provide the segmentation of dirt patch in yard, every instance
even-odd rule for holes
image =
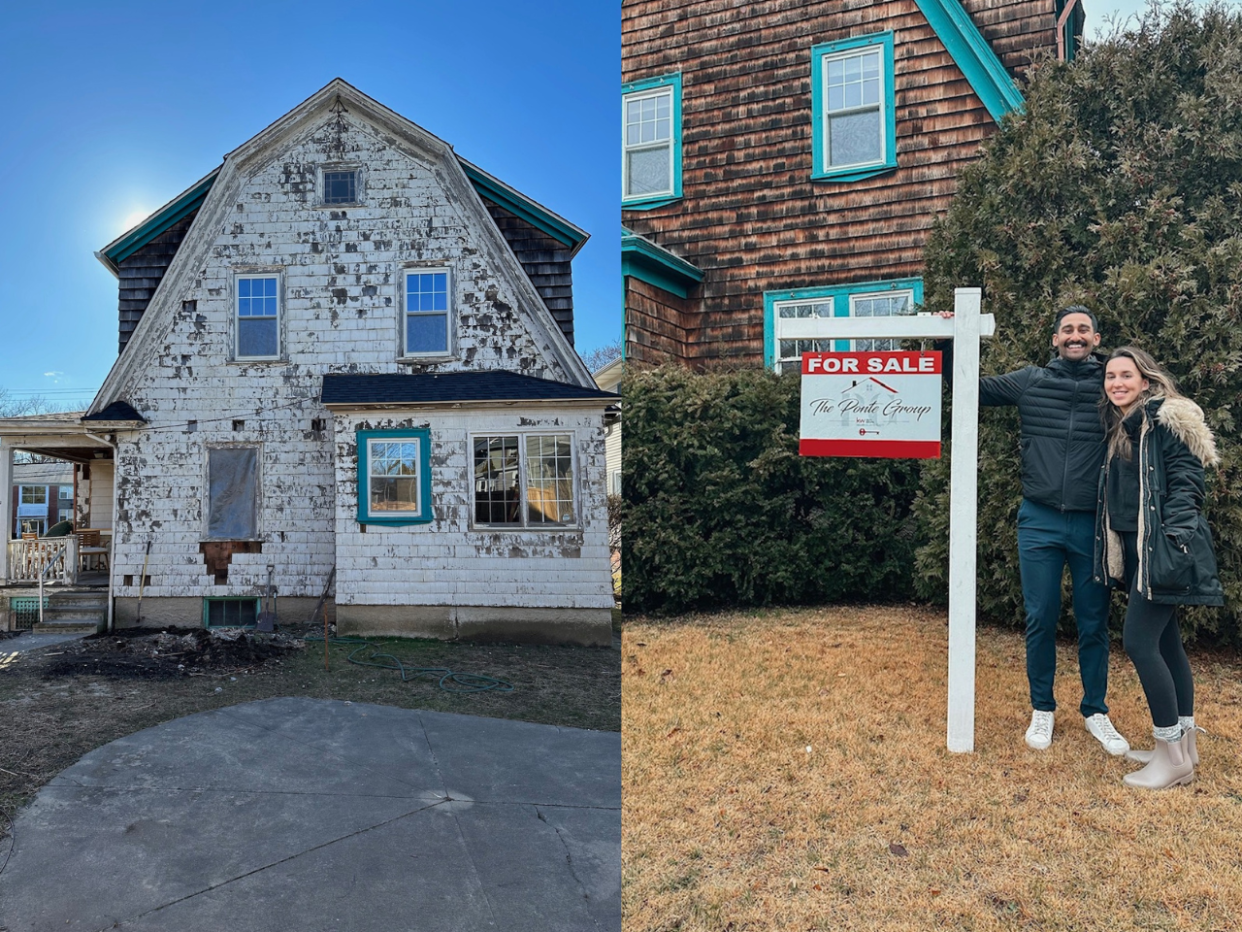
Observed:
[[[47,653],[50,661],[42,670],[44,680],[71,675],[87,675],[117,678],[172,679],[184,677],[252,673],[296,650],[305,649],[305,641],[291,634],[250,632],[237,629],[173,629],[152,634],[144,631],[99,635],[61,645]]]

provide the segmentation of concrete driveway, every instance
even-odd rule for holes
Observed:
[[[528,930],[538,932],[620,930],[620,734],[335,701],[286,698],[251,703],[190,716],[117,740],[86,755],[51,781],[15,821],[7,867],[0,876],[0,929],[16,932],[99,930],[227,930],[237,932]]]

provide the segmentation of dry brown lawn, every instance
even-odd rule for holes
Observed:
[[[947,629],[944,613],[922,608],[841,608],[627,621],[622,633],[623,733],[623,903],[625,932],[804,930],[1214,930],[1242,930],[1242,767],[1237,750],[1242,729],[1242,665],[1236,657],[1192,655],[1198,689],[1196,719],[1211,735],[1200,740],[1201,766],[1193,785],[1157,794],[1131,790],[1120,781],[1133,764],[1108,756],[1083,728],[1076,656],[1071,642],[1059,648],[1057,691],[1060,706],[1052,748],[1036,753],[1022,743],[1030,713],[1021,634],[979,628],[975,753],[954,755],[945,748]],[[1151,747],[1150,721],[1133,666],[1115,644],[1108,691],[1114,724],[1135,746]]]

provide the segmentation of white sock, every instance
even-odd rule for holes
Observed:
[[[1180,741],[1183,733],[1181,723],[1165,727],[1153,727],[1153,734],[1156,739],[1164,741],[1168,743],[1176,743]]]
[[[1194,716],[1179,716],[1179,722],[1184,732],[1189,732],[1195,729]]]

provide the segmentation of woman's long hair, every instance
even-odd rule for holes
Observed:
[[[1148,388],[1141,393],[1130,413],[1137,407],[1144,422],[1148,422],[1147,402],[1156,398],[1166,398],[1183,397],[1171,375],[1159,365],[1149,353],[1135,346],[1124,346],[1113,350],[1108,361],[1121,357],[1128,358],[1134,365],[1140,376],[1148,381]],[[1105,424],[1109,459],[1119,456],[1128,461],[1132,458],[1132,441],[1124,426],[1125,415],[1111,401],[1105,393],[1100,403]]]

